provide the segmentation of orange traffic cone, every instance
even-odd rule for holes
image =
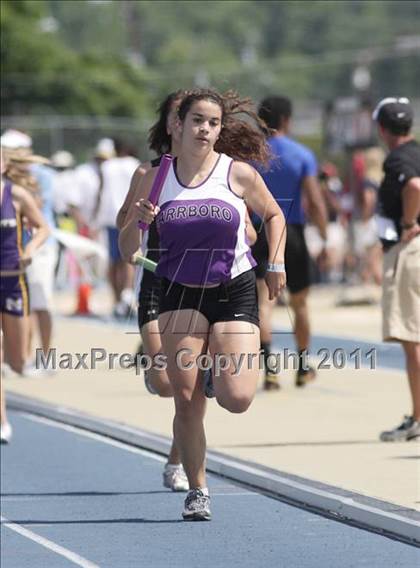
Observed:
[[[91,314],[89,307],[89,301],[91,293],[91,285],[85,282],[79,285],[78,290],[78,296],[76,312],[74,312],[78,315],[84,315]]]

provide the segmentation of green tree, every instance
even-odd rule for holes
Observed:
[[[95,50],[80,52],[66,46],[58,33],[45,31],[44,27],[48,14],[46,2],[16,1],[3,0],[1,4],[2,36],[1,48],[2,66],[2,114],[24,114],[37,113],[60,114],[88,114],[130,116],[141,116],[150,106],[144,73],[130,65],[126,58],[113,54],[104,55]]]

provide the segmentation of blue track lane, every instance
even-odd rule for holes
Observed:
[[[93,439],[75,430],[68,431],[36,418],[10,412],[14,433],[12,444],[1,448],[2,516],[98,566],[109,568],[200,567],[204,568],[233,567],[249,568],[366,567],[413,567],[420,564],[420,551],[413,547],[306,512],[214,476],[208,477],[212,500],[213,521],[205,523],[183,523],[181,516],[184,495],[172,493],[161,486],[162,458],[122,445],[111,446],[100,435]],[[3,523],[1,530],[1,568],[64,568],[77,564],[13,531]]]
[[[370,342],[363,340],[338,337],[316,335],[311,337],[310,356],[314,355],[319,357],[323,360],[325,365],[331,365],[325,368],[333,368],[332,356],[335,350],[343,350],[346,357],[346,368],[355,369],[355,351],[360,350],[360,358],[361,366],[365,368],[380,368],[405,371],[405,359],[401,346],[394,343],[380,343]],[[291,332],[283,332],[278,330],[274,330],[272,339],[273,351],[277,350],[280,351],[288,349],[290,353],[296,352],[294,336]]]

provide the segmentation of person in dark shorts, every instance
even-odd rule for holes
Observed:
[[[162,287],[162,282],[160,278],[148,270],[144,270],[141,279],[138,303],[138,324],[142,339],[141,353],[149,355],[152,359],[163,350],[158,327],[159,303]],[[150,149],[160,155],[168,152],[173,156],[177,156],[179,140],[174,121],[177,115],[177,110],[182,99],[188,91],[180,90],[168,95],[159,107],[159,120],[150,128],[149,141]],[[188,490],[188,481],[183,470],[179,453],[175,441],[173,442],[163,474],[164,486],[176,491]],[[141,180],[146,172],[152,168],[157,168],[160,164],[161,156],[146,163],[141,164],[134,174],[129,191],[117,217],[117,226],[119,230],[124,226],[129,210],[135,205],[137,192]],[[152,368],[148,371],[144,371],[145,386],[150,393],[165,397],[173,397],[173,390],[166,371]],[[160,257],[160,247],[159,238],[155,221],[149,225],[147,236],[147,258],[157,263]],[[251,222],[247,213],[246,222],[247,239],[251,243],[256,241],[256,234]],[[211,373],[207,373],[204,379],[206,396],[210,397],[215,396],[211,378]]]
[[[397,428],[380,433],[380,439],[385,442],[394,441],[409,441],[420,437],[420,224],[420,146],[411,133],[414,115],[410,102],[405,98],[394,98],[388,97],[379,102],[373,114],[373,119],[377,122],[379,135],[389,149],[389,153],[383,165],[385,175],[379,189],[378,199],[379,207],[377,219],[379,236],[383,246],[383,292],[382,305],[383,327],[383,341],[400,342],[404,351],[412,404],[412,411]]]
[[[253,261],[247,241],[246,230],[247,203],[257,214],[267,215],[270,263],[267,269],[266,281],[270,297],[276,298],[285,284],[284,254],[285,236],[285,222],[283,214],[255,169],[246,162],[252,160],[265,162],[268,155],[263,126],[254,112],[250,101],[241,99],[231,91],[223,96],[213,90],[201,89],[188,94],[183,100],[178,112],[181,137],[178,156],[172,163],[163,185],[158,204],[154,206],[148,199],[156,174],[152,169],[145,175],[138,209],[121,231],[120,246],[125,258],[131,258],[139,243],[138,219],[149,224],[156,218],[161,247],[161,253],[156,274],[162,278],[162,290],[159,307],[159,328],[174,394],[175,408],[174,431],[190,486],[184,505],[183,518],[187,521],[211,520],[209,493],[206,482],[205,463],[206,443],[204,425],[206,399],[201,385],[204,357],[214,368],[213,380],[217,403],[230,412],[244,413],[255,395],[259,373],[258,356],[260,342],[259,337],[257,295]],[[233,364],[241,358],[243,364],[238,367]],[[244,120],[244,114],[252,121]]]
[[[328,222],[325,204],[317,179],[318,169],[315,157],[309,149],[289,137],[290,122],[292,114],[292,103],[287,97],[272,96],[265,99],[260,103],[258,113],[260,118],[275,132],[268,140],[272,156],[268,169],[258,169],[267,186],[282,209],[287,223],[287,237],[285,255],[287,274],[287,284],[290,294],[290,303],[294,316],[294,333],[299,355],[299,365],[296,375],[296,386],[303,386],[309,381],[315,378],[315,370],[311,367],[305,367],[307,353],[310,341],[310,327],[307,300],[310,284],[310,258],[304,236],[305,217],[303,207],[304,196],[312,219],[318,228],[324,243],[322,255],[326,257],[327,222]],[[261,333],[261,349],[264,355],[266,370],[264,388],[270,391],[280,389],[277,374],[278,370],[269,366],[272,339],[271,316],[273,305],[269,300],[263,279],[266,272],[267,262],[267,248],[261,219],[254,224],[257,228],[258,239],[252,250],[258,265],[257,271]]]
[[[30,178],[29,173],[22,170],[22,163],[25,163],[25,157],[18,151],[2,149],[1,154],[1,168],[2,178],[1,182],[0,215],[0,331],[3,335],[4,350],[7,355],[7,362],[16,373],[23,374],[25,365],[27,332],[25,317],[29,315],[29,301],[28,288],[25,276],[25,269],[31,262],[34,253],[48,237],[49,231],[47,224],[29,191],[15,183],[14,168],[14,160],[19,160],[19,168],[16,177],[22,185],[25,181],[25,177]],[[6,416],[5,399],[1,383],[1,405],[0,412],[1,426],[0,437],[2,443],[6,443],[10,440],[12,431]],[[22,240],[23,215],[36,231],[32,239],[23,247]],[[29,154],[26,158],[30,162]]]
[[[161,279],[150,271],[144,269],[141,280],[138,302],[138,325],[142,340],[141,353],[147,355],[153,360],[155,356],[162,352],[162,345],[158,327],[159,301],[161,290]],[[149,141],[150,149],[160,155],[167,153],[176,156],[178,151],[178,142],[176,137],[175,122],[179,105],[187,91],[179,90],[168,95],[162,102],[158,111],[159,117],[157,122],[150,128]],[[163,473],[163,485],[175,491],[185,491],[189,489],[188,481],[181,463],[180,455],[174,438],[171,448]],[[116,224],[119,231],[123,228],[129,211],[136,204],[139,185],[146,172],[153,168],[158,168],[160,164],[160,157],[140,165],[133,176],[127,196],[117,216]],[[173,397],[173,390],[166,370],[153,368],[144,371],[145,386],[151,394],[157,394],[162,397]],[[149,227],[147,235],[147,258],[158,263],[160,255],[159,237],[157,231],[155,221]]]

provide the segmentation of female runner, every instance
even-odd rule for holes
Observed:
[[[144,270],[141,282],[138,306],[138,324],[142,339],[142,353],[147,355],[153,360],[157,354],[162,353],[162,345],[158,327],[159,300],[161,288],[161,279],[151,272]],[[178,155],[179,141],[179,134],[175,127],[179,106],[187,91],[179,90],[168,95],[161,104],[159,108],[159,119],[150,130],[149,139],[149,147],[160,156],[165,153],[169,153],[173,156]],[[175,442],[173,442],[163,474],[163,485],[175,491],[187,491],[189,486]],[[117,228],[121,230],[126,220],[128,212],[134,205],[138,198],[137,194],[140,182],[146,172],[152,168],[160,166],[160,157],[154,160],[140,165],[133,176],[129,191],[117,217]],[[152,368],[148,371],[144,371],[145,384],[148,391],[152,394],[157,394],[162,397],[173,397],[173,390],[165,369]],[[160,253],[159,240],[155,222],[152,222],[148,230],[147,253],[149,259],[158,262]],[[250,244],[256,242],[256,232],[247,214],[246,223],[247,237]],[[206,394],[213,390],[209,387]]]
[[[240,99],[232,92],[223,96],[212,90],[200,90],[187,94],[178,110],[180,138],[178,157],[174,162],[164,183],[158,206],[153,206],[148,199],[157,169],[149,170],[142,179],[138,206],[130,211],[127,221],[120,235],[120,246],[124,257],[131,258],[139,243],[138,220],[150,223],[156,218],[161,247],[161,254],[156,274],[163,279],[159,305],[159,328],[175,401],[174,434],[190,486],[183,514],[184,520],[207,520],[211,518],[210,503],[205,474],[205,456],[206,446],[204,428],[205,398],[200,382],[202,370],[197,361],[209,352],[214,362],[213,377],[216,398],[219,404],[230,412],[241,413],[248,408],[255,394],[258,379],[259,327],[254,264],[246,238],[246,202],[265,222],[269,251],[269,264],[266,281],[271,299],[278,296],[286,281],[284,265],[285,227],[284,216],[259,175],[252,166],[239,160],[266,162],[268,157],[263,128],[251,107],[250,101]],[[245,114],[257,122],[260,131],[240,117]],[[237,361],[243,361],[238,370]]]
[[[158,326],[158,305],[161,287],[161,279],[148,271],[144,270],[140,287],[138,307],[138,323],[142,341],[142,353],[153,359],[163,351]],[[178,141],[175,130],[175,123],[179,105],[187,91],[179,90],[168,95],[161,104],[158,111],[159,119],[150,130],[149,137],[149,147],[159,156],[166,153],[176,156],[178,152]],[[164,468],[163,477],[164,486],[175,491],[187,491],[189,486],[175,441],[173,441],[167,463]],[[139,184],[146,172],[160,165],[160,157],[139,166],[133,176],[127,196],[118,214],[116,223],[119,230],[124,226],[128,213],[138,199]],[[157,394],[162,397],[173,397],[173,391],[166,370],[152,367],[149,371],[144,371],[145,384],[148,391],[153,394]],[[154,221],[149,227],[147,244],[148,258],[156,262],[159,260],[159,239]]]

